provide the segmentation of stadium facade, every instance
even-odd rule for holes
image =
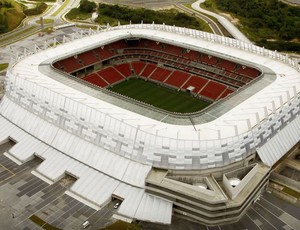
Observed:
[[[173,214],[209,225],[221,224],[238,220],[251,204],[266,187],[271,167],[300,140],[300,81],[299,64],[285,55],[237,40],[194,30],[172,26],[151,24],[140,24],[112,27],[62,38],[59,45],[56,40],[42,47],[36,47],[32,50],[26,49],[11,62],[5,80],[5,94],[0,104],[1,144],[11,139],[16,143],[5,155],[20,165],[36,156],[44,160],[32,173],[51,184],[68,174],[78,179],[66,193],[98,210],[115,198],[123,201],[114,217],[129,220],[141,220],[169,224]],[[166,112],[98,88],[82,80],[80,76],[87,71],[101,70],[104,65],[129,62],[122,46],[113,55],[106,58],[97,57],[98,62],[91,64],[88,68],[80,61],[81,68],[67,72],[64,60],[71,58],[76,59],[85,52],[100,49],[99,53],[111,44],[120,41],[135,42],[139,40],[154,41],[157,45],[164,44],[180,47],[188,53],[192,51],[206,55],[208,59],[215,58],[237,64],[241,71],[248,69],[256,70],[259,74],[249,82],[245,81],[241,87],[232,87],[236,82],[225,71],[221,72],[217,64],[205,65],[191,58],[184,65],[215,73],[209,77],[222,76],[215,81],[232,84],[222,91],[230,90],[223,99],[220,93],[210,107],[201,112],[184,115]],[[153,62],[153,54],[147,53],[151,62],[156,64],[158,69],[166,64],[159,59]],[[140,61],[139,53],[130,57],[136,61]],[[235,79],[239,80],[244,76],[241,72]],[[182,84],[179,88],[189,87],[194,85]],[[178,58],[185,55],[179,53]],[[185,82],[192,77],[192,73]]]

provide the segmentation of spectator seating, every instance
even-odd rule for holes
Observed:
[[[124,41],[126,40],[121,40],[114,42],[108,45],[109,47],[109,49],[113,50],[117,50],[126,48],[127,46],[126,42]]]
[[[157,67],[153,72],[149,78],[152,80],[163,82],[166,80],[171,73],[172,72],[171,70],[160,67]]]
[[[78,54],[78,58],[83,61],[83,65],[86,66],[87,66],[97,63],[95,62],[99,62],[99,60],[95,55],[93,51],[88,51],[80,54]]]
[[[133,61],[131,64],[132,67],[136,75],[140,75],[144,68],[145,68],[146,64],[145,62],[137,61]]]
[[[71,73],[77,70],[82,68],[83,66],[83,64],[80,64],[78,58],[76,60],[75,57],[70,57],[65,59],[64,59],[57,62],[58,64],[56,65],[60,65],[63,70],[64,71],[68,73]]]
[[[224,98],[230,94],[234,92],[234,91],[228,88],[220,95],[219,99]]]
[[[185,57],[193,61],[197,61],[199,57],[199,53],[196,51],[195,51],[190,50],[186,52],[182,55]]]
[[[217,65],[218,61],[218,58],[215,57],[210,55],[205,54],[201,54],[200,61],[200,62],[210,65],[214,66]]]
[[[157,65],[152,63],[147,63],[145,68],[143,70],[140,75],[146,78],[148,78],[152,73],[156,69]]]
[[[208,98],[215,100],[220,97],[220,96],[224,91],[224,90],[228,87],[224,85],[213,81],[209,81],[206,85],[198,94],[202,95]]]
[[[130,64],[128,63],[121,63],[123,64],[118,64],[114,66],[115,69],[125,77],[127,78],[128,77],[132,75],[131,70]]]
[[[172,45],[167,45],[165,50],[164,51],[170,54],[176,55],[177,56],[181,56],[183,52],[184,49],[183,48]]]
[[[235,72],[244,76],[246,76],[252,79],[253,79],[259,76],[260,75],[260,71],[256,69],[250,67],[242,66],[240,68],[235,71]]]
[[[105,68],[97,72],[98,76],[99,75],[106,81],[110,84],[113,84],[120,81],[124,79],[124,78],[115,68],[111,67],[106,67],[108,68]]]
[[[114,56],[115,54],[110,51],[108,46],[101,46],[103,47],[99,47],[94,50],[95,54],[95,56],[101,60],[105,60],[110,58]]]
[[[218,67],[226,70],[227,71],[234,71],[236,67],[236,63],[223,59],[222,60],[221,59],[217,65]]]
[[[235,63],[235,62],[192,50],[188,50],[174,45],[144,39],[140,39],[139,42],[135,42],[131,47],[125,40],[121,40],[56,62],[53,66],[68,73],[72,73],[106,60],[113,60],[114,62],[109,61],[102,63],[105,65],[122,61],[123,63],[110,66],[84,77],[83,80],[87,81],[98,86],[103,87],[116,83],[135,74],[153,81],[157,81],[179,89],[186,89],[190,86],[194,87],[193,92],[214,100],[225,97],[234,91],[233,89],[241,87],[250,82],[262,73],[254,68]],[[206,68],[204,65],[211,66]]]
[[[186,89],[190,86],[193,86],[194,88],[194,90],[192,92],[197,94],[208,82],[210,80],[201,77],[199,76],[191,76],[191,78],[189,78],[187,82],[186,82],[182,88]]]
[[[93,73],[91,74],[86,76],[82,78],[84,80],[100,87],[105,87],[109,84],[103,80],[97,73]]]
[[[165,83],[176,87],[178,88],[182,88],[180,87],[189,79],[190,75],[189,73],[184,72],[176,70],[174,71],[173,71],[171,75],[166,79]]]

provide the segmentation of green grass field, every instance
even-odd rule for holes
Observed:
[[[185,92],[178,91],[164,87],[152,82],[143,80],[143,79],[132,78],[122,82],[108,89],[112,91],[130,97],[139,101],[147,103],[154,106],[171,112],[186,113],[194,112],[199,111],[208,106],[209,103],[201,100],[192,96],[189,93]]]

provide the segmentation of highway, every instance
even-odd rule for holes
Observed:
[[[174,6],[179,9],[190,14],[199,18],[206,22],[210,27],[213,33],[220,35],[224,35],[223,34],[221,30],[215,21],[210,18],[202,13],[198,12],[187,7],[181,4],[177,4]]]

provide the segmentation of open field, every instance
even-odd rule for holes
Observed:
[[[136,78],[132,78],[122,82],[108,89],[110,90],[137,100],[171,112],[175,112],[184,113],[195,112],[201,110],[209,105],[209,103],[192,96],[189,93],[180,91],[179,92],[174,89],[170,89],[159,85],[155,83],[141,79]]]

